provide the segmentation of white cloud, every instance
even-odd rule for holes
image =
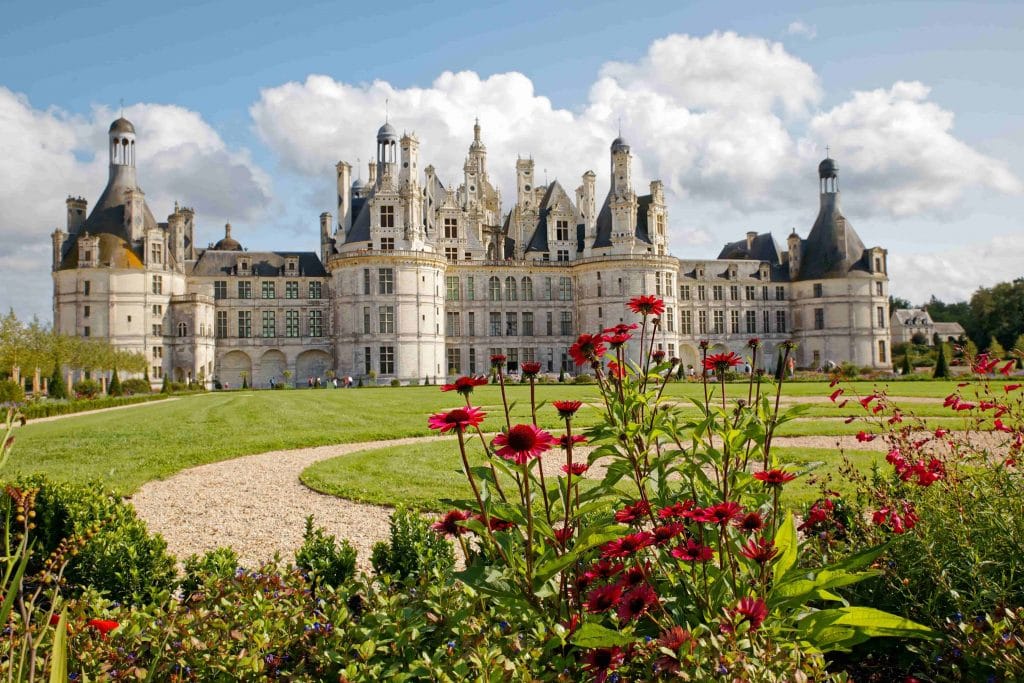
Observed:
[[[817,34],[816,26],[807,24],[799,19],[795,21],[791,22],[787,28],[787,35],[806,37],[808,39],[814,39]]]
[[[0,88],[0,236],[5,247],[0,268],[0,291],[5,293],[0,306],[48,318],[50,306],[50,232],[65,225],[65,198],[70,194],[83,196],[93,205],[107,180],[107,129],[117,113],[97,107],[87,116],[73,115],[56,108],[35,109],[24,95]],[[208,229],[230,218],[245,221],[261,217],[271,202],[270,178],[252,163],[246,150],[228,148],[216,131],[195,112],[174,105],[140,104],[126,108],[125,116],[134,122],[137,132],[139,181],[157,221],[166,218],[176,200],[196,208],[200,225]]]
[[[910,300],[913,304],[925,304],[932,295],[945,302],[966,301],[977,288],[1024,277],[1024,232],[1017,234],[1001,235],[980,243],[976,241],[969,246],[931,253],[903,254],[890,252],[888,262],[893,294]]]

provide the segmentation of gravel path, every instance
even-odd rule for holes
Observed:
[[[420,437],[269,452],[200,466],[183,471],[167,479],[149,482],[129,499],[152,531],[161,533],[167,541],[171,552],[182,560],[192,554],[227,545],[238,551],[243,566],[254,566],[278,553],[286,560],[291,560],[295,549],[300,545],[306,515],[313,514],[317,525],[350,542],[357,549],[360,567],[368,568],[372,544],[388,537],[391,508],[348,501],[312,491],[300,482],[299,475],[306,468],[316,462],[356,452],[439,439],[435,437]],[[775,439],[775,445],[817,448],[884,449],[882,440],[861,444],[852,436],[812,436]],[[545,457],[545,475],[551,477],[558,476],[562,459]],[[598,464],[592,474],[600,477],[604,470]],[[586,458],[586,451],[580,448],[578,460]]]

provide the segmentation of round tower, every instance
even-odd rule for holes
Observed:
[[[109,152],[109,170],[111,179],[120,173],[124,173],[126,169],[130,169],[130,174],[134,176],[135,160],[135,129],[133,123],[121,116],[111,124],[108,133],[109,142],[108,146]]]

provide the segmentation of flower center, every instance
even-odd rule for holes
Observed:
[[[528,426],[522,425],[518,425],[511,428],[508,434],[508,438],[507,442],[509,447],[518,452],[530,451],[536,444],[536,437],[533,431]]]

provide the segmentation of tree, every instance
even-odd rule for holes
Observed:
[[[911,340],[913,344],[918,346],[922,346],[926,344],[928,340],[927,335],[920,331],[913,334]]]
[[[248,377],[248,373],[244,371],[240,373],[242,377],[242,384],[241,388],[244,389],[248,389],[249,387],[247,379]]]
[[[774,376],[777,381],[782,381],[784,374],[784,357],[782,348],[780,347],[778,351],[775,368]]]
[[[119,396],[123,395],[123,388],[119,378],[117,368],[115,367],[112,373],[111,379],[108,386],[107,392],[109,396]]]
[[[949,368],[946,356],[946,344],[941,344],[937,350],[937,359],[933,374],[933,377],[937,379],[945,378],[949,378]]]
[[[910,356],[908,352],[903,355],[903,359],[901,365],[901,375],[906,376],[912,375],[914,371],[913,367],[910,361]]]
[[[1002,359],[1006,356],[1006,352],[1004,348],[995,337],[991,337],[986,351],[990,358]]]
[[[167,375],[165,375],[162,384],[161,389],[161,393],[166,394],[171,394],[171,388],[169,378]]]
[[[1014,350],[1017,354],[1017,369],[1021,369],[1024,368],[1024,334],[1020,334],[1017,338],[1014,345]]]
[[[55,362],[53,371],[49,379],[48,386],[48,394],[51,399],[64,399],[68,398],[68,389],[64,381],[62,374],[62,369],[59,357]]]
[[[1004,347],[1013,344],[1017,336],[1024,333],[1024,278],[1019,278],[1011,282],[998,283],[990,288],[980,288],[971,296],[970,307],[972,318],[972,326],[967,328],[969,335],[977,342],[982,342],[994,336]]]
[[[910,301],[906,299],[889,295],[889,310],[892,311],[912,308],[912,305]]]

